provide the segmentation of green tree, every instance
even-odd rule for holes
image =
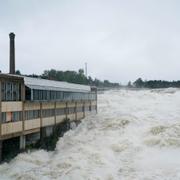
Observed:
[[[20,70],[16,70],[15,74],[20,75],[21,75],[21,74]]]
[[[142,79],[140,78],[139,78],[133,83],[135,87],[140,88],[142,88],[144,85],[144,83]]]
[[[128,88],[132,88],[132,84],[130,80],[127,85]]]

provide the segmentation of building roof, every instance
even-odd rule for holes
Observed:
[[[91,90],[90,86],[77,84],[73,83],[64,82],[60,81],[48,80],[39,78],[35,78],[23,76],[17,75],[4,74],[0,74],[0,76],[2,76],[14,78],[22,78],[24,81],[25,86],[31,89],[42,90],[62,91],[71,92],[90,92]]]
[[[24,82],[26,86],[32,89],[45,90],[63,91],[74,92],[87,92],[91,91],[90,86],[77,84],[64,82],[58,81],[49,80],[37,78],[24,77]]]
[[[0,78],[10,79],[15,80],[19,80],[23,81],[23,77],[22,76],[10,74],[0,73]]]

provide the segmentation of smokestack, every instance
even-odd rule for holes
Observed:
[[[10,33],[9,35],[10,41],[10,60],[9,58],[10,62],[9,73],[11,74],[15,74],[15,34],[14,33]]]

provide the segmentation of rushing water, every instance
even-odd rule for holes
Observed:
[[[146,90],[134,91],[130,90],[110,91],[106,92],[98,96],[98,114],[86,118],[77,128],[66,133],[65,136],[58,141],[55,152],[48,152],[41,150],[28,153],[23,153],[19,155],[13,160],[9,164],[5,163],[0,166],[0,179],[36,180],[39,179],[47,180],[51,179],[70,180],[157,180],[180,180],[180,90],[176,89],[165,89],[163,90]]]

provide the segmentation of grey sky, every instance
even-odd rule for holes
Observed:
[[[77,70],[84,67],[84,63],[87,62],[89,75],[102,79],[125,83],[129,80],[133,81],[139,77],[146,79],[158,79],[175,80],[179,79],[180,70],[180,11],[180,1],[176,0],[31,0],[27,1],[23,0],[0,0],[0,69],[4,72],[8,72],[9,60],[9,42],[8,35],[12,30],[16,35],[16,69],[20,69],[21,72],[27,74],[34,73],[41,74],[43,70],[53,68],[61,70]]]

